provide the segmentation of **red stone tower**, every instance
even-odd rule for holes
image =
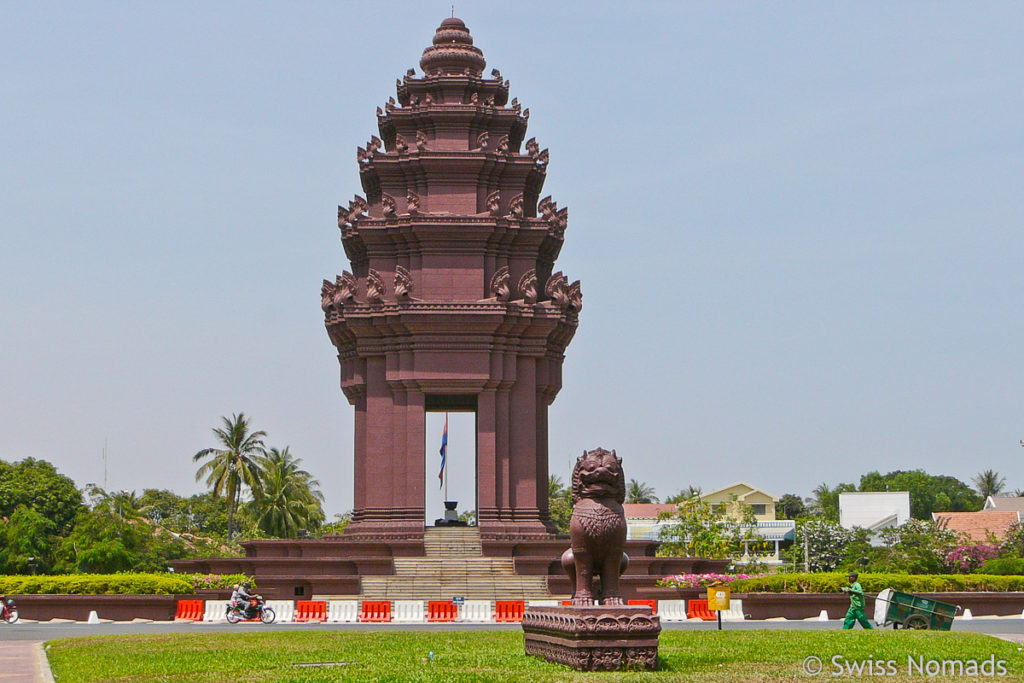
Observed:
[[[532,138],[524,143],[529,115],[513,97],[496,69],[484,78],[485,61],[461,19],[445,18],[420,61],[423,77],[409,70],[384,108],[377,110],[379,134],[356,151],[363,193],[339,211],[339,227],[351,270],[323,284],[322,301],[328,333],[339,354],[342,390],[355,409],[354,512],[346,537],[413,539],[424,534],[425,412],[432,409],[476,410],[477,521],[483,539],[497,540],[535,537],[553,532],[548,513],[548,453],[547,410],[560,389],[563,354],[576,329],[582,299],[580,285],[553,271],[567,225],[567,211],[541,195],[549,157]]]

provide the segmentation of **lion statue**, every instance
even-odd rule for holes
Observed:
[[[628,566],[628,557],[624,551],[626,536],[626,523],[622,504],[625,499],[625,480],[620,459],[614,451],[598,448],[589,452],[585,451],[577,460],[573,473],[571,490],[573,509],[570,525],[571,548],[563,553],[561,563],[569,577],[572,588],[572,606],[589,606],[599,599],[602,605],[623,605],[618,579]],[[600,589],[595,595],[593,588],[594,577],[601,576]]]

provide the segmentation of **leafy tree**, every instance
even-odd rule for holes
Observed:
[[[921,520],[930,520],[932,512],[955,511],[974,511],[981,508],[983,501],[968,485],[954,477],[928,474],[922,470],[895,471],[882,475],[876,471],[861,476],[859,491],[908,491],[910,495],[911,517]]]
[[[655,495],[655,489],[647,484],[634,479],[630,479],[626,491],[626,503],[657,503],[658,499]]]
[[[690,499],[700,497],[702,493],[702,489],[697,486],[690,485],[686,488],[681,490],[675,494],[665,498],[664,502],[671,504],[678,504]]]
[[[806,547],[806,560],[808,570],[813,572],[832,571],[841,564],[846,558],[847,549],[853,539],[852,533],[835,522],[819,520],[808,520],[798,524],[796,536],[797,540],[794,549],[799,555]]]
[[[756,524],[752,508],[735,500],[736,510],[730,510],[723,506],[714,506],[699,498],[691,498],[680,504],[676,512],[661,513],[659,520],[671,522],[662,527],[659,533],[662,543],[658,550],[660,556],[727,558],[736,556],[743,552],[744,541],[752,543],[757,541]]]
[[[916,574],[933,574],[946,572],[946,560],[959,543],[958,535],[931,521],[912,519],[900,526],[884,529],[879,534],[885,544],[879,557],[872,563],[871,570],[887,572],[902,572]]]
[[[553,475],[549,475],[549,513],[551,520],[555,525],[558,533],[568,535],[572,512],[571,489],[563,485],[560,477]]]
[[[222,417],[223,427],[212,429],[222,448],[209,448],[201,450],[193,456],[193,462],[205,461],[196,472],[196,482],[206,477],[206,483],[215,495],[224,497],[228,504],[228,525],[227,534],[229,541],[234,530],[234,516],[243,487],[247,486],[255,493],[259,493],[260,485],[257,458],[265,453],[263,440],[267,434],[262,431],[250,432],[249,422],[242,412],[229,418]]]
[[[983,500],[991,496],[996,496],[1004,490],[1006,483],[1005,477],[1003,477],[997,472],[990,469],[978,473],[972,480],[976,489]]]
[[[34,509],[24,505],[19,505],[6,523],[0,525],[0,574],[24,574],[36,572],[46,573],[50,571],[53,563],[53,551],[56,543],[55,524]]]
[[[26,506],[54,523],[54,533],[63,535],[69,532],[77,514],[82,510],[82,496],[72,480],[58,473],[54,466],[46,461],[28,458],[11,464],[0,460],[0,518],[11,517],[18,506]]]
[[[779,519],[795,519],[804,515],[806,511],[806,508],[803,499],[795,494],[787,493],[782,496],[776,506],[776,517]]]
[[[72,532],[60,542],[56,552],[55,570],[64,573],[88,572],[93,573],[110,573],[130,571],[164,571],[168,560],[180,559],[190,554],[183,541],[166,532],[155,528],[143,519],[127,519],[108,506],[101,505],[91,510],[79,513]]]
[[[335,521],[323,525],[318,529],[319,536],[338,535],[342,534],[351,521],[351,511],[345,513],[335,514]]]
[[[324,520],[322,506],[323,496],[319,489],[319,483],[311,474],[300,467],[302,460],[291,455],[286,446],[282,451],[272,447],[266,454],[256,457],[261,484],[254,492],[254,498],[250,506],[257,527],[271,537],[286,538],[297,538],[301,530],[317,529]]]
[[[839,522],[839,495],[842,493],[856,491],[856,485],[845,483],[839,484],[833,489],[823,482],[813,490],[813,499],[811,505],[811,513],[822,518],[826,521],[833,522]]]

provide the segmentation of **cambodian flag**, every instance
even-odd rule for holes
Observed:
[[[445,424],[442,437],[442,441],[440,449],[441,461],[441,465],[439,475],[439,479],[442,485],[444,480],[444,472],[446,461],[446,456],[448,437],[448,416],[446,412]]]

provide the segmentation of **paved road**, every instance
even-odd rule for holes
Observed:
[[[244,632],[252,630],[264,630],[287,631],[309,629],[324,631],[357,631],[420,630],[430,629],[445,630],[521,630],[518,624],[294,624],[200,624],[167,622],[86,624],[82,623],[22,623],[12,625],[0,625],[0,641],[22,640],[33,641],[44,641],[60,638],[100,635],[119,635],[165,633],[209,633]],[[777,629],[788,630],[828,630],[841,628],[841,620],[825,621],[759,621],[727,622],[722,625],[724,630]],[[1024,619],[1014,618],[957,620],[953,628],[957,631],[997,634],[1024,634]],[[715,622],[663,622],[664,630],[714,630],[717,626]]]

